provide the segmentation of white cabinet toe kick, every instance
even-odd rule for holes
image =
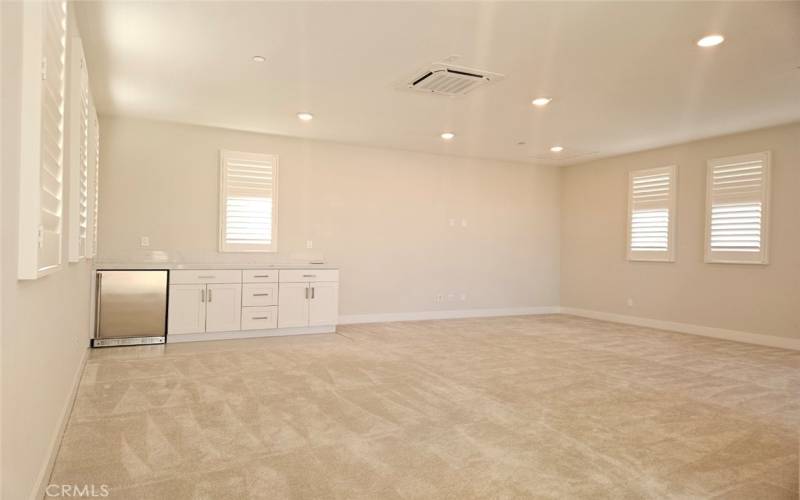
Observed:
[[[167,343],[179,342],[325,333],[335,332],[338,318],[338,270],[295,269],[281,270],[175,270],[170,272]]]

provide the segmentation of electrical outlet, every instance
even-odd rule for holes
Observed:
[[[634,300],[632,298],[628,298],[627,301],[627,306],[629,307],[633,307],[634,305]]]
[[[306,244],[306,248],[308,249],[312,249],[313,247],[313,241],[311,240],[307,240]]]
[[[444,299],[443,295],[441,294],[437,294],[435,297],[435,303],[441,303]]]
[[[140,246],[143,247],[149,247],[150,245],[150,241],[148,236],[142,236],[140,239]]]

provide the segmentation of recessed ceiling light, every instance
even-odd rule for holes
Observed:
[[[255,62],[262,63],[266,61],[265,57],[257,55],[255,56],[253,56],[252,59]]]
[[[300,112],[296,114],[298,118],[303,121],[309,121],[313,119],[313,115],[311,113],[307,112]]]
[[[441,138],[445,140],[450,140],[454,138],[455,136],[455,134],[451,132],[445,132],[441,134]]]
[[[532,99],[532,104],[536,106],[541,107],[545,106],[551,102],[553,98],[545,97],[540,97],[533,100]]]
[[[713,35],[709,35],[702,38],[697,41],[697,45],[701,47],[712,47],[720,44],[724,41],[724,37],[721,35],[715,34]]]
[[[550,148],[550,150],[551,152],[558,153],[564,150],[565,149],[561,146],[554,146]]]

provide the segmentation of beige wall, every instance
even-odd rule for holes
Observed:
[[[562,180],[561,306],[577,308],[792,338],[800,338],[800,199],[800,123],[695,142],[617,157],[564,168]],[[706,159],[754,152],[772,150],[772,188],[769,251],[770,265],[705,264],[703,260]],[[626,262],[625,257],[627,204],[627,173],[631,170],[672,165],[678,165],[677,261],[673,263]],[[625,305],[628,298],[635,300],[633,308]]]
[[[140,236],[150,236],[151,248],[191,261],[268,262],[277,259],[320,257],[341,266],[341,314],[347,315],[483,308],[508,308],[558,305],[559,258],[558,171],[554,168],[504,162],[476,160],[295,139],[210,128],[102,116],[99,257],[104,260],[135,259],[141,255]],[[218,157],[220,148],[280,155],[278,226],[279,255],[217,253],[218,225]],[[455,300],[434,304],[434,296],[456,294]],[[306,240],[313,240],[314,250],[306,251]],[[466,302],[458,299],[460,292],[468,293]],[[456,227],[449,226],[449,219],[457,219]]]
[[[2,398],[2,483],[0,495],[3,499],[23,499],[36,497],[40,481],[45,480],[49,462],[53,455],[63,417],[70,406],[72,388],[88,346],[89,290],[89,269],[87,263],[68,265],[61,271],[35,281],[21,282],[16,281],[18,180],[19,174],[19,119],[21,16],[19,3],[0,2],[2,13],[2,133],[2,219]],[[70,27],[74,36],[74,20],[70,18]],[[69,192],[64,199],[68,206]]]

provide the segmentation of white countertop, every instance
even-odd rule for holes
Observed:
[[[94,268],[98,270],[160,270],[165,269],[172,270],[195,269],[241,269],[245,270],[252,269],[262,269],[266,270],[271,269],[281,270],[298,269],[327,269],[334,270],[339,267],[329,264],[313,264],[306,262],[276,263],[247,263],[243,264],[221,263],[157,262],[150,261],[134,262],[123,262],[113,261],[107,262],[99,261],[94,263]]]

